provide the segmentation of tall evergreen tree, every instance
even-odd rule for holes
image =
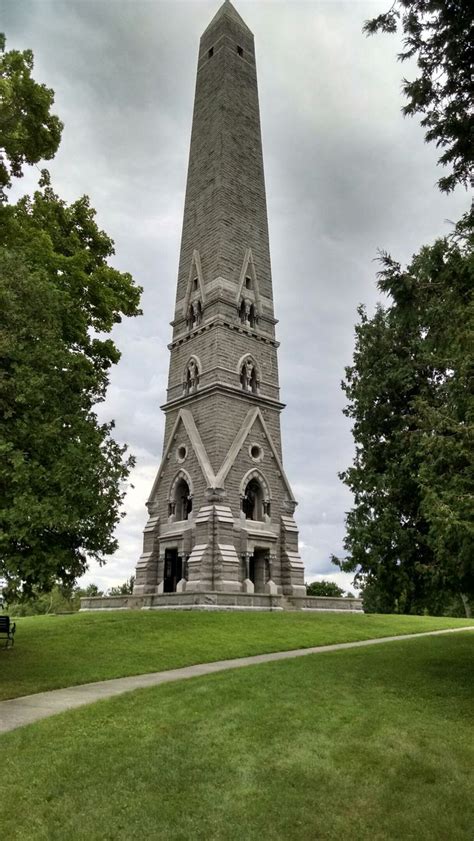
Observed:
[[[422,249],[405,270],[387,255],[382,255],[383,268],[379,275],[379,288],[393,298],[390,306],[379,308],[370,320],[362,307],[359,311],[361,319],[357,326],[354,364],[347,368],[343,387],[349,400],[345,413],[352,419],[356,453],[354,464],[340,476],[354,494],[354,508],[348,513],[345,546],[349,556],[339,564],[346,571],[356,571],[359,582],[371,585],[371,594],[377,591],[380,610],[419,610],[430,605],[439,591],[472,597],[474,590],[474,501],[473,462],[474,402],[472,392],[474,321],[472,294],[474,287],[474,262],[470,226],[465,219],[451,236]]]
[[[462,597],[467,611],[474,592],[474,487],[472,458],[474,413],[472,389],[474,327],[472,292],[474,288],[473,243],[473,210],[457,224],[452,235],[421,249],[406,269],[384,253],[378,287],[392,299],[387,308],[379,307],[372,319],[360,308],[353,365],[347,368],[344,388],[349,401],[345,414],[352,419],[356,453],[353,465],[340,476],[354,494],[354,508],[347,514],[346,559],[334,561],[347,571],[355,571],[373,609],[407,611],[438,607],[453,597]],[[365,22],[365,33],[404,31],[404,47],[399,60],[416,59],[420,75],[413,81],[404,80],[405,115],[421,114],[427,140],[443,150],[438,162],[451,170],[437,183],[445,193],[469,181],[474,157],[472,99],[472,12],[462,0],[395,0],[389,11]]]
[[[389,10],[365,22],[364,31],[369,35],[379,32],[393,33],[400,29],[403,34],[403,50],[397,57],[402,62],[415,59],[419,74],[414,80],[403,79],[403,90],[407,101],[402,110],[405,115],[421,114],[421,124],[426,130],[426,141],[435,143],[442,152],[438,162],[449,169],[449,173],[437,182],[442,191],[449,192],[458,184],[468,186],[474,166],[474,113],[472,107],[472,83],[474,20],[470,4],[464,0],[394,0]]]

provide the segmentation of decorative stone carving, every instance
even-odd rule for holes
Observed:
[[[198,387],[199,383],[199,369],[196,360],[192,357],[187,364],[185,380],[184,387],[184,393],[188,395],[196,391]]]

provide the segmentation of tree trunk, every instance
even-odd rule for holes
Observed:
[[[466,595],[461,593],[461,597],[464,607],[466,618],[471,618],[472,616],[471,607],[467,596]]]

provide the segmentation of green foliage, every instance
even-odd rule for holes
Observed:
[[[12,615],[19,617],[73,613],[79,611],[81,597],[88,596],[100,596],[104,593],[93,583],[84,588],[76,586],[68,590],[57,585],[53,586],[49,592],[42,592],[35,588],[30,597],[19,600],[10,600],[6,605],[6,609]]]
[[[346,369],[344,389],[349,400],[345,413],[352,420],[356,451],[354,464],[340,476],[354,494],[355,506],[348,514],[345,547],[349,556],[338,564],[346,571],[356,571],[356,579],[364,585],[364,600],[373,599],[374,609],[380,612],[401,611],[406,613],[428,609],[437,593],[474,596],[474,551],[472,442],[474,411],[472,391],[474,316],[472,297],[474,274],[471,219],[466,217],[451,236],[422,249],[405,270],[387,255],[382,255],[383,270],[379,273],[379,288],[391,296],[393,303],[369,319],[362,307],[359,311],[361,319],[356,328],[354,364]]]
[[[107,258],[113,251],[111,240],[98,228],[86,197],[67,207],[47,185],[31,199],[27,197],[14,206],[3,206],[0,245],[0,357],[3,374],[0,384],[0,445],[1,571],[11,586],[30,594],[34,585],[47,590],[56,580],[68,587],[85,571],[88,557],[98,560],[115,550],[117,544],[112,535],[118,521],[125,480],[134,461],[111,437],[112,423],[99,424],[92,407],[105,396],[110,366],[118,361],[120,353],[110,338],[99,338],[98,331],[106,332],[125,315],[137,315],[140,290],[134,286],[131,277],[107,265]]]
[[[132,594],[135,581],[135,576],[133,575],[123,583],[121,585],[115,586],[109,589],[108,594],[109,596],[128,595]]]
[[[33,197],[25,196],[14,205],[0,204],[0,575],[7,580],[7,595],[27,598],[37,591],[49,591],[57,583],[68,591],[87,567],[89,558],[100,562],[118,546],[113,536],[133,459],[111,436],[114,422],[99,424],[93,405],[105,398],[110,369],[121,354],[108,333],[125,316],[139,315],[140,288],[135,286],[130,274],[117,271],[107,262],[114,253],[112,240],[96,225],[95,214],[86,195],[69,205],[55,194],[45,170]],[[31,80],[32,53],[3,53],[4,77],[1,82],[6,111],[2,111],[3,151],[10,163],[10,175],[4,167],[0,182],[7,186],[11,174],[20,176],[22,164],[53,155],[60,140],[61,123],[48,113],[54,94]]]
[[[364,30],[368,35],[380,32],[395,33],[400,25],[404,35],[404,48],[398,57],[401,62],[415,57],[421,75],[412,81],[403,80],[403,91],[408,101],[402,112],[411,116],[418,113],[424,115],[420,123],[426,130],[425,139],[443,150],[438,162],[451,168],[450,174],[437,182],[441,190],[449,192],[458,184],[468,185],[474,161],[474,114],[472,108],[472,11],[466,0],[395,0],[388,12],[365,22]]]
[[[54,101],[54,93],[44,85],[36,83],[31,75],[34,66],[33,55],[30,49],[23,52],[15,51],[5,52],[5,36],[0,33],[0,201],[6,201],[5,189],[11,186],[12,177],[22,177],[24,164],[36,164],[39,160],[53,158],[59,145],[63,126],[58,117],[49,113]]]
[[[412,604],[413,613],[423,613],[424,615],[462,618],[470,615],[469,605],[463,594],[455,594],[441,590],[434,590],[429,594],[427,594],[422,604]],[[361,592],[363,603],[364,612],[368,614],[404,613],[408,595],[407,591],[402,591],[395,605],[390,597],[380,584],[378,580],[372,577],[364,585]]]
[[[342,597],[344,594],[344,590],[339,587],[338,585],[333,582],[324,580],[312,582],[307,586],[307,595],[312,596]]]

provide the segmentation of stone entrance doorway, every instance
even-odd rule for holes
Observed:
[[[259,548],[255,548],[253,554],[250,558],[249,569],[249,577],[254,585],[254,591],[257,593],[263,593],[265,590],[265,585],[267,578],[267,571],[268,557],[269,553],[268,549]]]
[[[182,577],[182,558],[178,554],[178,549],[174,548],[165,550],[164,572],[163,589],[164,593],[176,592],[178,582]]]

